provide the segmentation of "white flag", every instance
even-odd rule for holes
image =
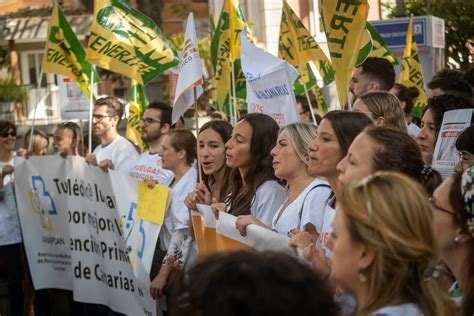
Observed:
[[[241,63],[247,84],[247,101],[249,113],[257,112],[266,114],[272,117],[281,127],[298,121],[298,116],[295,97],[293,89],[293,83],[299,76],[297,70],[290,64],[286,61],[278,58],[269,53],[265,52],[248,41],[246,34],[246,29],[244,29],[241,38]]]
[[[199,55],[193,13],[190,13],[188,17],[186,28],[185,39],[180,61],[180,72],[178,78],[176,93],[172,113],[172,122],[173,124],[179,119],[194,102],[194,97],[193,88],[196,87],[196,100],[203,92],[202,86],[203,82],[202,67]]]

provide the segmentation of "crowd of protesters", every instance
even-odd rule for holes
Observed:
[[[114,169],[146,182],[150,188],[157,184],[169,186],[171,199],[157,242],[150,274],[150,295],[158,301],[157,308],[171,315],[474,315],[474,124],[459,134],[455,144],[460,159],[449,176],[442,180],[440,173],[431,166],[444,115],[449,110],[474,109],[472,72],[443,70],[437,73],[429,84],[429,97],[418,127],[412,115],[415,100],[419,93],[415,88],[395,83],[395,72],[390,62],[379,58],[369,58],[355,70],[349,85],[349,101],[345,110],[329,111],[313,125],[306,98],[298,98],[299,121],[280,128],[270,116],[254,113],[243,115],[234,126],[226,121],[227,117],[218,113],[194,135],[189,129],[172,126],[171,107],[161,101],[150,104],[140,120],[141,136],[148,149],[140,154],[132,143],[118,133],[118,125],[124,113],[124,105],[113,96],[96,100],[92,115],[93,131],[101,143],[91,152],[86,151],[80,126],[72,122],[60,123],[54,131],[52,146],[58,155],[83,155],[87,162],[104,170]],[[15,156],[44,155],[48,153],[49,137],[38,129],[28,133],[21,150],[15,151],[17,128],[12,122],[0,120],[0,255],[7,272],[11,315],[24,315],[23,291],[24,255],[21,231],[15,202],[13,161]],[[198,258],[190,216],[198,203],[210,205],[217,218],[222,211],[237,216],[236,229],[245,237],[249,225],[257,225],[288,237],[295,256],[278,253],[240,251]],[[35,291],[35,307],[37,316],[55,314],[46,302],[55,300],[62,293]],[[76,315],[108,315],[117,313],[89,304],[71,304],[69,312]],[[198,172],[203,174],[203,181],[198,181]]]

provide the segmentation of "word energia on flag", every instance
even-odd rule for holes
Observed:
[[[85,60],[85,50],[77,38],[68,22],[57,3],[55,3],[52,14],[49,21],[48,36],[42,66],[43,73],[51,73],[64,75],[75,81],[84,93],[90,97],[90,89],[89,85],[91,80],[91,64]],[[94,81],[98,82],[98,76],[94,71]]]
[[[335,72],[335,81],[340,105],[344,104],[347,98],[347,87],[356,63],[357,58],[361,45],[363,36],[366,31],[366,22],[368,14],[368,0],[357,1],[347,0],[319,0],[319,6],[321,15],[330,53],[333,68]]]
[[[240,50],[240,36],[243,29],[246,25],[246,20],[236,0],[224,0],[220,16],[212,38],[211,47],[211,59],[214,75],[215,99],[218,110],[223,111],[228,114],[231,114],[230,95],[232,76],[231,69],[232,65],[235,83],[234,89],[238,107],[244,106],[246,95],[246,86],[245,77],[241,69]]]
[[[308,86],[311,78],[309,67],[305,67],[306,63],[313,62],[317,69],[323,79],[324,84],[328,84],[334,80],[334,71],[329,60],[304,25],[285,0],[284,0],[280,31],[278,57],[284,59],[297,68],[300,74],[303,78],[299,80],[300,84],[306,83],[308,89],[312,88],[315,82]],[[294,92],[297,94],[302,94],[304,90],[300,93]]]
[[[130,97],[130,101],[129,116],[127,122],[126,137],[135,144],[139,146],[143,150],[144,148],[144,144],[141,138],[140,121],[144,113],[148,106],[148,100],[146,96],[145,87],[141,84],[134,80],[132,82]]]
[[[419,90],[420,94],[416,99],[412,113],[416,118],[421,118],[422,110],[427,103],[427,97],[424,88],[424,82],[415,38],[413,32],[413,19],[410,17],[406,38],[406,45],[403,56],[400,75],[400,83],[409,87],[415,86]]]
[[[180,71],[178,79],[175,98],[172,113],[172,123],[174,124],[191,106],[203,92],[203,81],[202,66],[198,49],[194,19],[192,13],[190,13],[187,21],[185,37],[180,65]]]
[[[178,64],[178,56],[176,52],[164,37],[155,22],[145,15],[119,0],[95,0],[94,17],[86,57],[90,62],[104,68],[124,75],[142,84],[146,84],[162,72]]]

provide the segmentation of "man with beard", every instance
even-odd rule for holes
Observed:
[[[364,62],[356,67],[349,83],[349,90],[350,106],[352,109],[352,106],[358,97],[368,92],[377,91],[389,91],[395,83],[395,73],[393,65],[386,59],[375,57],[368,57]]]
[[[92,121],[93,125],[93,130],[100,140],[101,144],[94,149],[93,153],[86,156],[86,161],[93,165],[98,166],[104,169],[113,169],[123,171],[126,165],[137,158],[138,154],[132,143],[125,138],[118,134],[117,128],[124,111],[124,106],[116,97],[105,97],[99,99],[95,102]]]
[[[169,185],[173,179],[174,176],[172,172],[161,167],[161,158],[159,154],[161,147],[161,143],[162,135],[167,134],[171,127],[171,121],[172,109],[165,102],[155,102],[150,104],[140,120],[141,134],[141,139],[149,146],[149,150],[139,155],[137,159],[127,165],[126,172],[132,177],[142,180],[152,179],[159,184],[164,185]]]

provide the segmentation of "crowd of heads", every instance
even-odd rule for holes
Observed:
[[[395,83],[394,67],[385,59],[370,57],[356,68],[349,85],[349,110],[328,111],[315,126],[306,97],[297,98],[300,121],[280,128],[270,116],[254,113],[242,115],[234,127],[220,114],[200,127],[196,137],[189,129],[173,126],[171,120],[172,109],[163,102],[151,103],[140,120],[141,140],[161,155],[161,166],[176,173],[182,168],[192,167],[198,159],[205,186],[217,201],[225,202],[229,212],[236,216],[249,214],[258,189],[267,181],[272,180],[285,184],[302,175],[326,180],[331,188],[336,210],[332,233],[327,245],[330,256],[326,261],[331,270],[326,276],[316,267],[303,264],[293,257],[276,253],[235,252],[231,254],[211,256],[191,268],[180,280],[178,290],[174,296],[177,313],[193,315],[239,315],[338,314],[338,305],[333,301],[334,287],[348,292],[356,299],[356,315],[371,315],[385,306],[413,303],[425,315],[448,315],[457,308],[440,284],[437,267],[441,262],[459,282],[464,292],[460,307],[463,315],[473,314],[474,307],[474,126],[467,127],[457,138],[455,146],[460,158],[451,175],[443,181],[439,172],[430,167],[445,112],[472,108],[472,70],[465,73],[449,70],[439,71],[429,83],[430,96],[421,116],[421,130],[415,137],[407,131],[419,92],[416,88]],[[107,97],[96,100],[92,118],[94,133],[104,145],[118,133],[118,125],[124,113],[123,104],[117,98]],[[84,156],[86,149],[82,128],[72,121],[55,126],[52,145],[56,152]],[[49,138],[40,129],[26,133],[23,146],[30,149],[33,155],[48,154]],[[0,120],[0,151],[13,150],[17,130],[14,124]]]

